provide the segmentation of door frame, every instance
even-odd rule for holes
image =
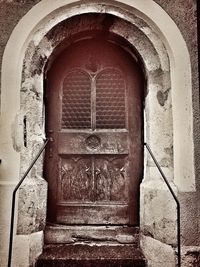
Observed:
[[[66,207],[70,208],[71,219],[67,224],[76,224],[80,225],[87,221],[87,224],[101,224],[99,220],[101,212],[102,225],[139,225],[139,186],[142,181],[143,175],[143,129],[144,125],[143,118],[144,101],[145,77],[142,64],[136,53],[125,40],[114,34],[108,33],[103,30],[95,31],[91,31],[78,35],[76,34],[71,45],[66,41],[63,42],[62,48],[55,52],[49,59],[45,68],[45,94],[46,96],[45,101],[46,111],[45,115],[46,121],[46,136],[52,140],[46,150],[44,168],[45,169],[44,176],[49,185],[47,211],[47,221],[64,224],[67,219]],[[93,129],[93,120],[91,119],[91,128],[87,129],[83,128],[78,130],[73,127],[63,129],[60,125],[62,116],[62,108],[58,105],[62,105],[61,88],[57,77],[63,80],[63,75],[66,75],[66,70],[62,69],[63,64],[70,73],[69,64],[74,69],[83,71],[80,66],[74,65],[73,49],[80,51],[84,52],[88,47],[88,43],[92,45],[92,50],[97,49],[94,45],[106,46],[105,53],[107,48],[110,53],[108,57],[114,52],[116,62],[105,69],[117,68],[122,75],[122,71],[129,73],[125,75],[127,84],[124,88],[125,103],[124,110],[125,114],[124,123],[124,128],[99,128]],[[73,156],[83,155],[88,157],[91,156],[92,158],[96,155],[103,160],[107,157],[115,157],[119,156],[129,158],[132,162],[124,165],[127,180],[125,184],[129,200],[128,202],[124,201],[113,203],[99,201],[91,203],[91,206],[83,202],[80,206],[84,211],[81,218],[78,217],[80,212],[78,203],[72,201],[67,204],[57,202],[62,193],[59,180],[61,184],[61,178],[54,179],[59,176],[59,170],[61,162],[65,162],[64,155]],[[90,136],[97,136],[103,143],[94,150],[85,145],[85,141],[83,141]],[[92,80],[93,70],[89,71],[88,68],[90,61],[86,65],[88,79],[94,87]],[[121,145],[117,146],[111,141],[115,136],[117,141],[121,140]],[[95,75],[96,78],[102,72],[102,68]],[[128,185],[130,181],[134,181],[132,188]],[[74,147],[75,137],[79,145]],[[107,63],[108,59],[104,59],[101,63]],[[55,106],[56,114],[51,108]],[[65,149],[60,143],[64,141]],[[132,100],[128,101],[129,98],[136,96]],[[58,92],[54,91],[56,84]],[[77,219],[74,218],[74,213],[77,214]],[[130,137],[135,141],[132,144]],[[99,209],[97,214],[95,207]],[[90,215],[87,219],[87,211]],[[65,57],[67,52],[69,58]],[[58,75],[58,68],[61,73]],[[109,212],[105,212],[105,207]],[[107,141],[110,145],[106,146]],[[132,82],[132,91],[130,86]],[[69,63],[65,63],[68,59]],[[91,96],[95,96],[93,92]],[[84,171],[80,174],[84,175]],[[70,49],[70,54],[67,50]],[[54,166],[57,166],[56,170]]]

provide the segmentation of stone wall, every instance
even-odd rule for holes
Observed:
[[[151,89],[146,101],[147,119],[147,137],[158,157],[161,164],[173,185],[173,161],[172,142],[171,95],[168,60],[164,46],[158,40],[156,33],[143,22],[139,22],[138,18],[133,16],[132,20],[143,29],[143,40],[148,37],[152,42],[146,42],[144,48],[139,44],[141,36],[139,30],[135,37],[131,35],[130,27],[123,22],[116,21],[112,30],[134,44],[138,42],[137,46],[146,61],[147,71]],[[30,41],[24,60],[20,99],[21,109],[15,120],[17,127],[13,126],[13,141],[15,152],[21,152],[21,159],[20,174],[24,172],[34,153],[43,142],[44,133],[43,128],[43,96],[42,85],[43,77],[42,73],[50,53],[57,44],[62,41],[62,34],[54,33],[54,29],[41,39]],[[178,194],[181,201],[182,217],[182,240],[184,245],[199,245],[199,240],[198,209],[200,198],[199,194],[200,178],[200,168],[198,164],[200,157],[200,151],[198,144],[200,135],[199,126],[199,97],[197,65],[196,18],[196,3],[191,0],[186,1],[182,0],[170,1],[155,0],[171,16],[178,26],[187,44],[191,59],[193,88],[192,86],[194,122],[194,137],[196,170],[196,180],[197,192],[182,192]],[[167,191],[155,169],[152,161],[148,159],[147,163],[149,167],[145,176],[146,181],[141,188],[141,204],[143,208],[141,212],[141,226],[143,234],[142,244],[151,265],[158,267],[155,259],[151,258],[156,252],[158,247],[162,247],[163,259],[170,253],[169,266],[174,266],[175,257],[173,247],[176,242],[175,236],[176,232],[175,225],[175,207]],[[46,192],[46,184],[42,178],[42,160],[29,176],[34,180],[29,179],[20,190],[18,225],[19,243],[25,239],[29,247],[28,253],[34,263],[34,257],[39,253],[34,244],[42,241],[42,232],[39,232],[38,238],[34,239],[32,233],[43,230],[45,224]],[[0,30],[1,34],[0,53],[0,60],[2,60],[3,51],[11,33],[18,21],[36,4],[41,1],[0,0]],[[26,115],[28,136],[26,146],[23,140],[23,129],[19,132],[18,126],[22,123]],[[196,253],[193,248],[192,252],[185,252],[184,262],[195,261]],[[159,119],[164,130],[164,141],[160,142],[162,133],[156,127]],[[2,233],[9,219],[7,208],[4,214],[5,219],[1,225]],[[162,69],[157,69],[157,56],[160,57]],[[144,49],[153,51],[156,46],[157,50],[147,55]],[[43,30],[39,28],[37,33],[38,37]],[[5,255],[5,248],[2,248],[2,255]],[[134,33],[137,27],[131,26]],[[62,30],[66,30],[66,26],[61,26]],[[2,175],[5,167],[2,163]],[[5,181],[3,174],[0,179]],[[83,27],[84,21],[79,21]],[[6,232],[4,240],[8,237]],[[5,198],[9,200],[9,194]],[[2,266],[6,263],[4,259]],[[33,198],[38,200],[33,202]],[[159,207],[155,208],[158,203]],[[104,8],[102,5],[102,13]]]
[[[196,215],[200,213],[200,206],[196,204],[200,202],[200,194],[198,193],[200,189],[200,151],[199,147],[200,133],[200,122],[199,95],[199,85],[198,64],[198,54],[197,31],[197,7],[196,5],[197,1],[191,0],[179,0],[171,1],[159,0],[155,0],[171,17],[175,22],[179,28],[187,44],[189,51],[191,59],[192,73],[192,86],[193,101],[194,123],[194,136],[195,158],[196,179],[197,189],[197,193],[187,193],[179,194],[179,199],[181,200],[182,208],[182,223],[184,231],[182,240],[185,245],[199,245],[200,241],[200,230],[198,220],[196,220]],[[190,224],[187,222],[190,221]]]

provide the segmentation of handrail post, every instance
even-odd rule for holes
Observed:
[[[12,254],[13,239],[14,223],[14,219],[15,207],[16,191],[17,190],[14,190],[12,195],[12,199],[11,214],[10,230],[9,244],[8,259],[8,267],[10,267],[11,266]]]
[[[22,183],[25,179],[32,168],[40,156],[42,152],[43,152],[49,141],[48,137],[45,142],[37,154],[34,159],[31,163],[29,167],[20,180],[15,187],[12,194],[12,201],[11,212],[10,229],[9,245],[8,258],[8,262],[7,267],[11,267],[12,256],[13,238],[14,225],[15,213],[15,207],[16,195],[17,191]]]
[[[147,150],[149,153],[154,162],[162,177],[168,188],[176,203],[177,207],[177,249],[178,263],[178,267],[181,267],[181,229],[180,212],[180,203],[172,188],[169,183],[158,162],[155,157],[152,151],[147,143],[144,143],[144,146],[146,146]]]

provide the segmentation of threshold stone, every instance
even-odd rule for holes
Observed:
[[[133,245],[127,245],[125,244],[121,245],[105,244],[101,245],[93,244],[72,244],[74,245],[66,244],[56,245],[45,245],[43,253],[39,257],[36,263],[36,267],[146,267],[146,262],[141,250]]]

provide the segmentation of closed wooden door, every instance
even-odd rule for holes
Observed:
[[[91,38],[86,40],[79,41],[71,45],[56,58],[47,72],[46,83],[46,131],[51,140],[45,156],[45,176],[48,182],[49,189],[48,202],[48,219],[57,223],[68,224],[111,224],[118,225],[125,224],[138,225],[139,189],[142,172],[142,106],[143,84],[141,71],[135,59],[126,51],[112,42],[100,39]]]

